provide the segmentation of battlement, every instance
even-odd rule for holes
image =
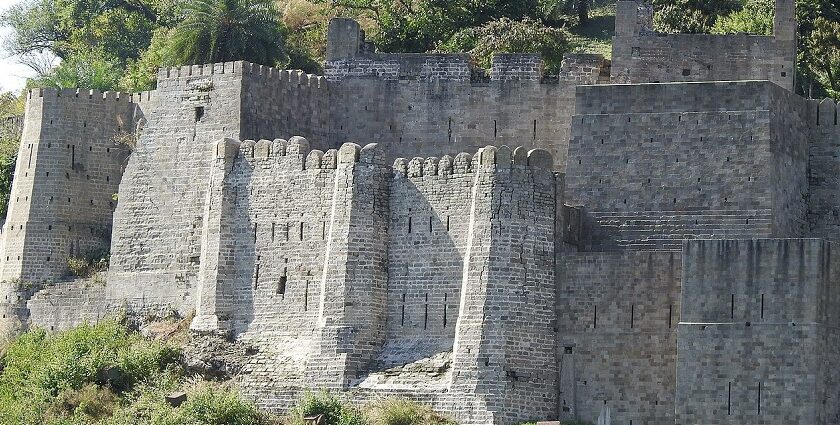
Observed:
[[[521,146],[512,150],[506,146],[498,147],[488,146],[479,150],[474,156],[468,153],[463,152],[454,156],[446,155],[442,157],[430,157],[426,158],[416,157],[409,160],[402,158],[397,158],[392,166],[397,177],[417,178],[438,176],[442,177],[454,174],[468,174],[479,168],[508,169],[537,168],[551,171],[553,167],[553,159],[547,151],[540,149],[528,150]]]
[[[838,102],[834,99],[830,98],[826,98],[821,100],[809,100],[809,121],[810,125],[820,127],[821,132],[828,131],[832,131],[838,128]]]
[[[326,77],[306,73],[300,70],[281,70],[276,68],[243,61],[231,62],[163,68],[159,69],[158,79],[163,80],[190,77],[204,77],[220,74],[245,75],[262,77],[267,80],[273,80],[317,88],[326,88]]]
[[[81,89],[63,89],[41,88],[33,88],[28,91],[28,99],[41,98],[83,98],[117,102],[122,101],[134,102],[134,96],[132,93],[112,91],[105,91]]]
[[[354,143],[345,143],[338,149],[330,149],[326,151],[311,149],[307,139],[299,136],[294,136],[288,140],[282,139],[276,139],[272,141],[264,139],[258,141],[250,140],[239,141],[234,139],[225,139],[217,142],[215,150],[215,158],[228,161],[240,158],[255,166],[270,168],[275,164],[280,164],[287,169],[290,161],[294,161],[297,170],[310,170],[317,169],[334,170],[341,164],[361,163],[379,165],[383,165],[383,156],[376,144],[369,144],[363,147]]]

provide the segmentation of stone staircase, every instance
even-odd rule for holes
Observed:
[[[682,247],[682,241],[688,239],[746,239],[760,237],[770,237],[772,233],[772,215],[770,210],[708,210],[704,211],[670,211],[658,212],[650,211],[628,212],[588,212],[595,223],[592,246],[593,250],[614,250],[619,249],[679,251]]]

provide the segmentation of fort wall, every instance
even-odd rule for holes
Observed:
[[[681,240],[695,238],[743,238],[767,236],[801,236],[804,232],[807,185],[805,180],[807,135],[803,117],[793,110],[797,105],[773,84],[762,82],[736,82],[730,83],[655,84],[579,87],[566,178],[568,204],[585,206],[585,249],[602,250],[625,249],[681,249]]]
[[[610,409],[612,421],[619,423],[662,424],[674,423],[677,327],[680,319],[682,268],[682,255],[677,252],[618,252],[612,253],[565,253],[558,262],[558,309],[559,337],[558,344],[561,418],[596,422],[603,408]]]
[[[130,134],[135,130],[136,106],[130,95],[124,93],[70,90],[33,89],[28,94],[27,111],[11,194],[10,205],[3,233],[3,255],[0,259],[3,279],[22,279],[28,281],[40,281],[60,278],[67,273],[67,259],[72,256],[82,257],[95,250],[106,250],[110,240],[114,198],[130,148],[114,142],[121,134]]]
[[[831,355],[821,350],[836,342],[838,257],[829,242],[806,240],[689,241],[685,243],[682,315],[679,330],[677,373],[676,423],[831,423],[838,413],[830,389],[837,385],[836,373],[823,368],[832,364]]]
[[[301,71],[278,70],[274,68],[242,62],[241,109],[241,124],[240,135],[241,139],[259,140],[272,138],[278,134],[301,134],[306,136],[314,149],[325,150],[341,145],[329,146],[331,122],[331,113],[335,99],[331,98],[329,86],[326,77],[307,74]]]
[[[297,137],[288,141],[223,141],[217,145],[205,207],[196,317],[191,328],[201,332],[228,332],[259,347],[259,352],[246,368],[243,384],[248,394],[256,394],[274,408],[286,407],[283,394],[302,388],[332,388],[383,394],[405,391],[407,382],[420,387],[408,392],[455,414],[468,423],[503,423],[532,416],[535,408],[549,415],[556,410],[556,374],[533,374],[529,370],[555,370],[553,241],[556,184],[547,152],[485,148],[477,155],[395,161],[393,168],[384,166],[384,155],[375,146],[344,145],[338,150],[309,150],[307,140]],[[439,367],[459,371],[435,376],[411,376],[409,365],[431,364],[452,357]],[[409,367],[402,379],[388,379],[387,369]],[[273,396],[265,396],[264,386],[271,385]],[[525,283],[514,285],[514,276]],[[484,320],[487,313],[498,320]]]
[[[555,312],[554,236],[556,195],[552,160],[546,151],[518,149],[486,147],[479,152],[471,205],[471,219],[464,264],[460,307],[453,350],[451,392],[456,402],[457,419],[463,423],[518,423],[534,417],[552,417],[557,415],[556,319]]]
[[[331,119],[332,146],[355,140],[370,140],[382,145],[388,158],[393,159],[409,153],[424,157],[475,151],[490,142],[495,146],[509,145],[545,149],[553,155],[557,170],[564,170],[571,115],[574,107],[574,87],[579,84],[593,84],[604,81],[604,72],[609,72],[608,61],[597,55],[565,55],[559,76],[545,77],[542,60],[535,54],[497,54],[493,59],[489,76],[483,70],[474,68],[467,54],[380,54],[358,49],[345,49],[342,54],[326,62],[325,75],[330,84],[333,99],[353,99],[334,103]]]
[[[111,249],[111,265],[107,290],[108,298],[146,306],[171,304],[184,314],[193,308],[192,294],[194,290],[201,252],[202,216],[206,187],[214,142],[224,137],[239,137],[241,123],[240,102],[242,79],[242,62],[162,69],[158,77],[158,88],[143,107],[146,124],[128,164],[119,192],[119,201],[114,217],[115,226],[121,230],[114,233]]]
[[[468,64],[461,57],[429,57],[437,68],[449,67],[445,73],[432,77],[426,75],[388,78],[345,78],[331,85],[334,97],[354,100],[350,102],[337,102],[332,120],[333,145],[352,140],[372,140],[382,145],[388,158],[397,158],[408,152],[418,156],[431,156],[454,155],[463,151],[475,151],[490,141],[494,145],[521,145],[546,149],[558,158],[558,169],[562,169],[574,93],[574,84],[565,82],[544,83],[530,79],[509,79],[475,83],[470,82]],[[461,70],[459,75],[452,68]]]
[[[621,1],[617,2],[616,34],[613,40],[613,56],[612,79],[615,83],[682,82],[751,80],[768,80],[793,91],[796,57],[796,35],[790,28],[795,28],[793,4],[787,0],[776,0],[775,34],[771,37],[741,34],[723,35],[695,34],[662,34],[654,32],[652,25],[653,7],[633,1]]]
[[[399,158],[394,163],[394,177],[391,182],[388,258],[388,314],[386,347],[390,357],[380,358],[378,367],[386,368],[452,351],[459,311],[463,270],[470,224],[470,200],[473,196],[474,174],[472,154],[462,153],[455,156],[405,159]]]
[[[837,109],[836,102],[832,99],[808,100],[808,121],[810,132],[808,182],[809,180],[809,214],[810,234],[816,237],[820,237],[835,241],[840,240],[840,201],[836,195],[840,185],[840,160],[836,152],[840,149],[840,127],[837,123]]]

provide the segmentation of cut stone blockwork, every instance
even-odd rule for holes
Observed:
[[[541,59],[533,54],[497,54],[489,73],[472,67],[468,54],[379,54],[356,22],[342,17],[330,21],[324,77],[239,62],[162,69],[154,92],[133,95],[72,90],[30,92],[8,217],[0,235],[0,328],[9,333],[34,325],[56,330],[99,319],[117,307],[149,313],[165,311],[194,312],[193,332],[224,335],[253,347],[236,380],[244,394],[263,407],[283,413],[307,390],[329,387],[358,402],[396,395],[424,402],[466,424],[512,424],[536,420],[595,421],[608,408],[614,424],[838,424],[836,316],[840,306],[836,241],[840,241],[840,134],[836,100],[805,100],[791,92],[796,51],[793,0],[778,0],[773,36],[652,34],[652,8],[637,2],[619,1],[613,62],[596,55],[564,55],[558,75],[546,75]],[[60,281],[68,259],[111,244],[107,285]]]

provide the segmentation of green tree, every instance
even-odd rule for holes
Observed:
[[[160,0],[28,0],[13,6],[0,17],[0,22],[13,28],[11,35],[5,42],[5,49],[14,54],[23,54],[47,50],[60,58],[65,59],[74,54],[92,49],[107,52],[114,58],[123,61],[138,57],[148,45],[154,29],[160,26],[172,25],[175,21],[179,2]]]
[[[176,25],[173,32],[169,52],[174,61],[185,64],[209,63],[236,60],[245,60],[266,65],[284,64],[287,60],[282,43],[282,27],[274,0],[191,0],[184,7],[184,19]]]
[[[424,0],[414,1],[392,0],[388,1],[376,0],[315,0],[319,3],[330,5],[334,10],[372,21],[376,24],[373,39],[379,47],[388,52],[424,52],[437,49],[457,33],[468,28],[479,27],[491,21],[503,18],[518,20],[528,17],[537,18],[557,9],[556,5],[563,2],[555,2],[545,5],[536,0],[520,0],[516,1],[494,0],[485,1],[473,0]]]
[[[8,25],[13,30],[4,43],[4,49],[9,53],[22,56],[24,62],[39,74],[35,84],[52,86],[96,88],[112,90],[120,88],[119,83],[125,68],[139,59],[148,47],[155,29],[173,25],[177,19],[180,1],[160,0],[28,0],[13,6],[0,17],[0,24]],[[42,52],[61,58],[61,65],[52,69],[43,67],[40,61]]]
[[[0,217],[5,217],[7,212],[12,179],[14,173],[17,154],[20,142],[25,99],[23,95],[18,96],[10,92],[0,93]]]
[[[100,51],[91,50],[76,53],[70,56],[50,72],[34,79],[35,85],[43,87],[62,88],[81,88],[103,90],[113,90],[117,88],[122,71],[118,60]]]
[[[513,20],[509,18],[503,18],[486,23],[479,27],[466,29],[456,34],[443,46],[444,50],[455,52],[468,52],[479,65],[485,68],[490,68],[492,57],[495,53],[540,53],[546,65],[546,71],[550,73],[556,73],[559,69],[562,59],[562,54],[569,50],[568,32],[562,29],[547,27],[538,20],[527,18],[520,20]]]
[[[721,34],[744,33],[760,35],[771,35],[773,31],[774,11],[774,0],[748,0],[742,9],[720,17],[716,20],[711,32],[715,34]]]
[[[808,35],[804,42],[804,51],[807,68],[806,72],[819,84],[826,94],[835,98],[840,98],[840,23],[826,19],[819,16],[814,22],[814,28]]]
[[[652,2],[656,9],[654,20],[654,28],[659,31],[669,33],[708,33],[713,28],[718,17],[723,16],[742,9],[744,0],[653,0]]]

